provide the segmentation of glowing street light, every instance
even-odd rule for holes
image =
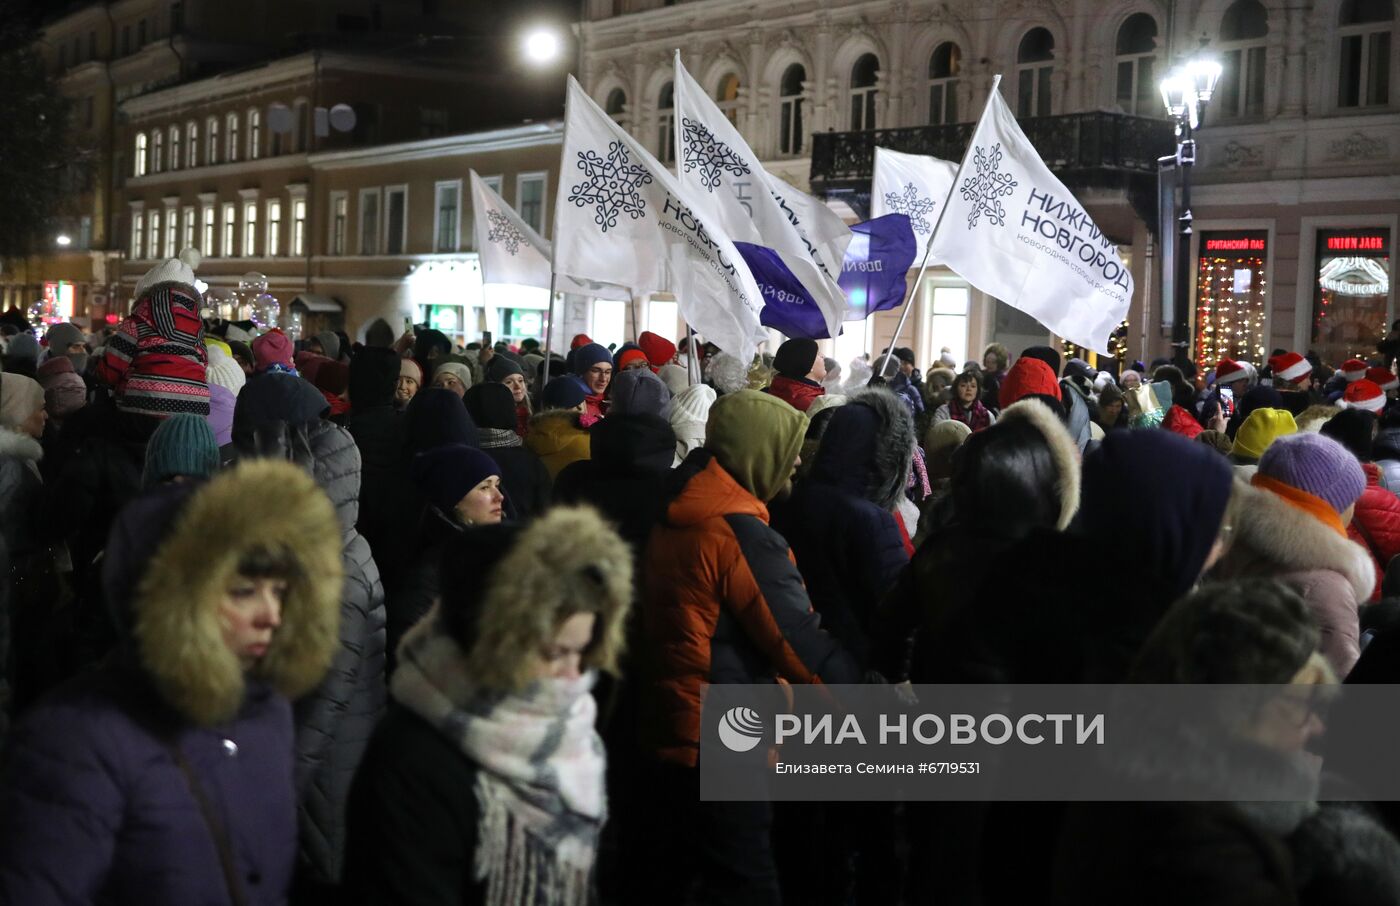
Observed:
[[[558,33],[554,30],[546,28],[536,28],[525,34],[523,41],[523,48],[526,59],[531,63],[537,65],[546,65],[554,62],[560,57],[562,49],[562,42]]]
[[[56,244],[61,247],[68,247],[72,241],[70,237],[66,234],[59,234],[55,239]]]

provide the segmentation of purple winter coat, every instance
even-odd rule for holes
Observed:
[[[106,666],[66,684],[38,704],[15,728],[0,779],[0,903],[33,906],[88,904],[141,904],[145,906],[224,906],[231,903],[215,840],[163,736],[173,735],[228,836],[248,906],[285,903],[297,850],[297,819],[293,775],[293,727],[289,703],[270,689],[251,685],[243,707],[231,724],[203,729],[177,717],[137,668]]]

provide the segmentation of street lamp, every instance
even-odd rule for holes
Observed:
[[[59,234],[55,239],[56,244],[61,247],[66,247],[70,245],[72,241],[70,237],[66,234]]]
[[[1195,130],[1199,128],[1222,71],[1220,63],[1212,57],[1200,55],[1173,68],[1159,85],[1167,115],[1174,121],[1177,144],[1174,164],[1180,173],[1181,201],[1178,242],[1176,250],[1175,310],[1173,324],[1173,344],[1186,346],[1185,355],[1190,356],[1189,323],[1189,259],[1192,230],[1192,216],[1190,200],[1190,173],[1196,157]]]
[[[530,63],[542,66],[555,62],[560,56],[562,48],[562,41],[556,30],[540,27],[531,30],[524,35],[523,42],[523,50],[526,58]]]

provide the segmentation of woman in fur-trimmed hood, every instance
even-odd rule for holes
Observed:
[[[346,891],[353,903],[420,903],[561,906],[594,902],[593,869],[606,808],[603,745],[594,728],[597,709],[590,691],[598,671],[616,672],[631,595],[631,556],[625,544],[593,510],[560,508],[523,529],[510,525],[479,527],[449,546],[442,559],[444,599],[404,640],[391,686],[392,705],[366,752],[350,798]]]
[[[340,547],[333,507],[311,478],[287,463],[247,463],[204,484],[170,484],[129,504],[113,525],[103,569],[106,596],[124,633],[117,656],[51,693],[28,713],[14,733],[0,793],[0,902],[180,906],[195,903],[281,904],[286,900],[297,850],[297,801],[293,783],[291,700],[319,683],[337,643]],[[249,504],[275,488],[279,506],[272,511]]]

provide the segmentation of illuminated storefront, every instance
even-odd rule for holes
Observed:
[[[1267,358],[1266,339],[1267,335],[1266,274],[1268,255],[1268,234],[1262,231],[1202,232],[1197,267],[1194,321],[1196,362],[1203,372],[1210,371],[1222,357],[1258,363]]]
[[[1318,232],[1313,292],[1314,298],[1310,348],[1326,363],[1334,366],[1349,358],[1372,358],[1378,342],[1386,334],[1390,319],[1389,304],[1391,269],[1389,258],[1390,233],[1389,229],[1376,228],[1360,230],[1323,230]]]

